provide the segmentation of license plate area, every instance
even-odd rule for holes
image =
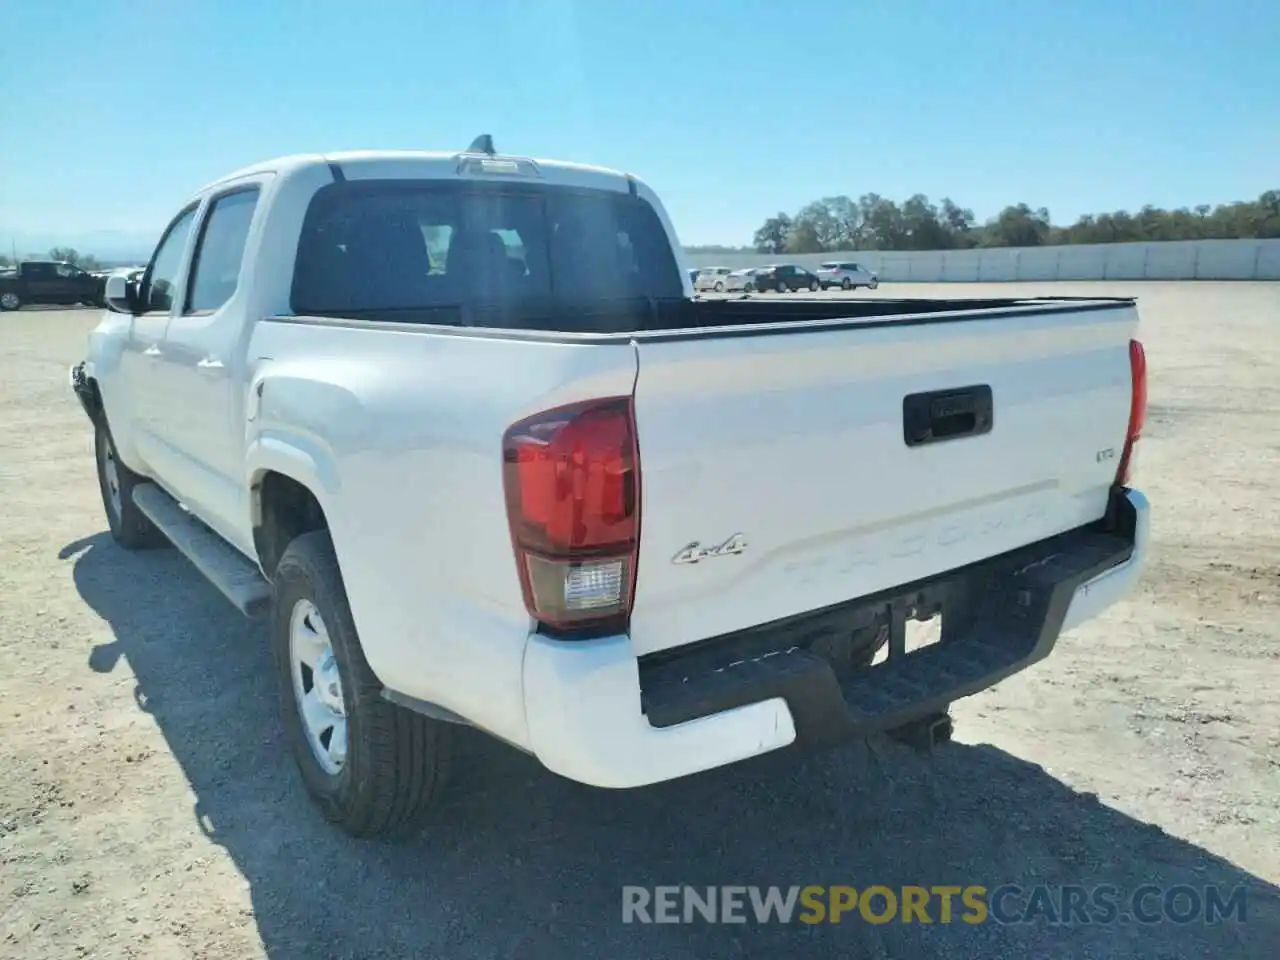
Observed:
[[[945,579],[903,594],[884,596],[847,611],[842,622],[830,623],[810,634],[808,641],[796,645],[827,661],[841,682],[891,665],[901,666],[903,662],[936,646],[943,641],[943,608],[952,607],[957,614],[948,620],[949,629],[959,625],[962,619],[966,592],[964,582]]]
[[[939,610],[910,613],[903,617],[900,625],[896,628],[899,632],[896,638],[892,612],[883,632],[885,641],[881,644],[870,664],[872,668],[887,663],[891,655],[904,658],[941,642],[943,631],[943,613]]]

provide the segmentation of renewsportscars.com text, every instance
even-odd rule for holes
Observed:
[[[814,924],[847,922],[921,924],[1024,924],[1201,923],[1244,922],[1247,914],[1245,888],[1143,885],[1127,892],[1113,886],[1043,885],[1024,888],[1012,883],[990,888],[981,885],[831,886],[623,886],[622,915],[623,923],[799,923]]]

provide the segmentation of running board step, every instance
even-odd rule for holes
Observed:
[[[265,615],[270,603],[273,588],[253,563],[201,523],[166,492],[153,483],[138,484],[133,491],[133,500],[140,510],[156,525],[185,557],[247,617]]]

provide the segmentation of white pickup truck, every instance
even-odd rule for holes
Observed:
[[[170,223],[141,279],[109,278],[108,310],[69,379],[94,428],[102,499],[113,537],[126,549],[174,544],[245,614],[269,616],[285,731],[308,791],[329,819],[357,837],[417,828],[443,783],[454,724],[470,724],[537,757],[548,769],[585,784],[621,789],[665,781],[799,743],[927,728],[945,737],[948,706],[1045,657],[1061,635],[1123,596],[1139,575],[1148,545],[1148,502],[1129,482],[1146,406],[1145,362],[1132,299],[842,300],[751,298],[705,301],[694,296],[673,227],[658,197],[637,177],[590,166],[498,155],[484,137],[465,152],[372,152],[286,157],[238,171],[200,190]],[[939,616],[939,640],[907,650],[906,623]]]

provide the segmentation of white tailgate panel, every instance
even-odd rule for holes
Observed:
[[[641,547],[631,637],[640,655],[837,603],[930,576],[1093,521],[1102,515],[1125,435],[1131,387],[1127,344],[1138,322],[1134,308],[1124,307],[970,321],[683,339],[640,339],[636,401],[642,470]],[[993,388],[994,426],[991,433],[911,448],[903,440],[903,397],[910,394],[981,384]],[[671,559],[691,542],[718,545],[738,533],[748,542],[745,552],[677,565]]]

